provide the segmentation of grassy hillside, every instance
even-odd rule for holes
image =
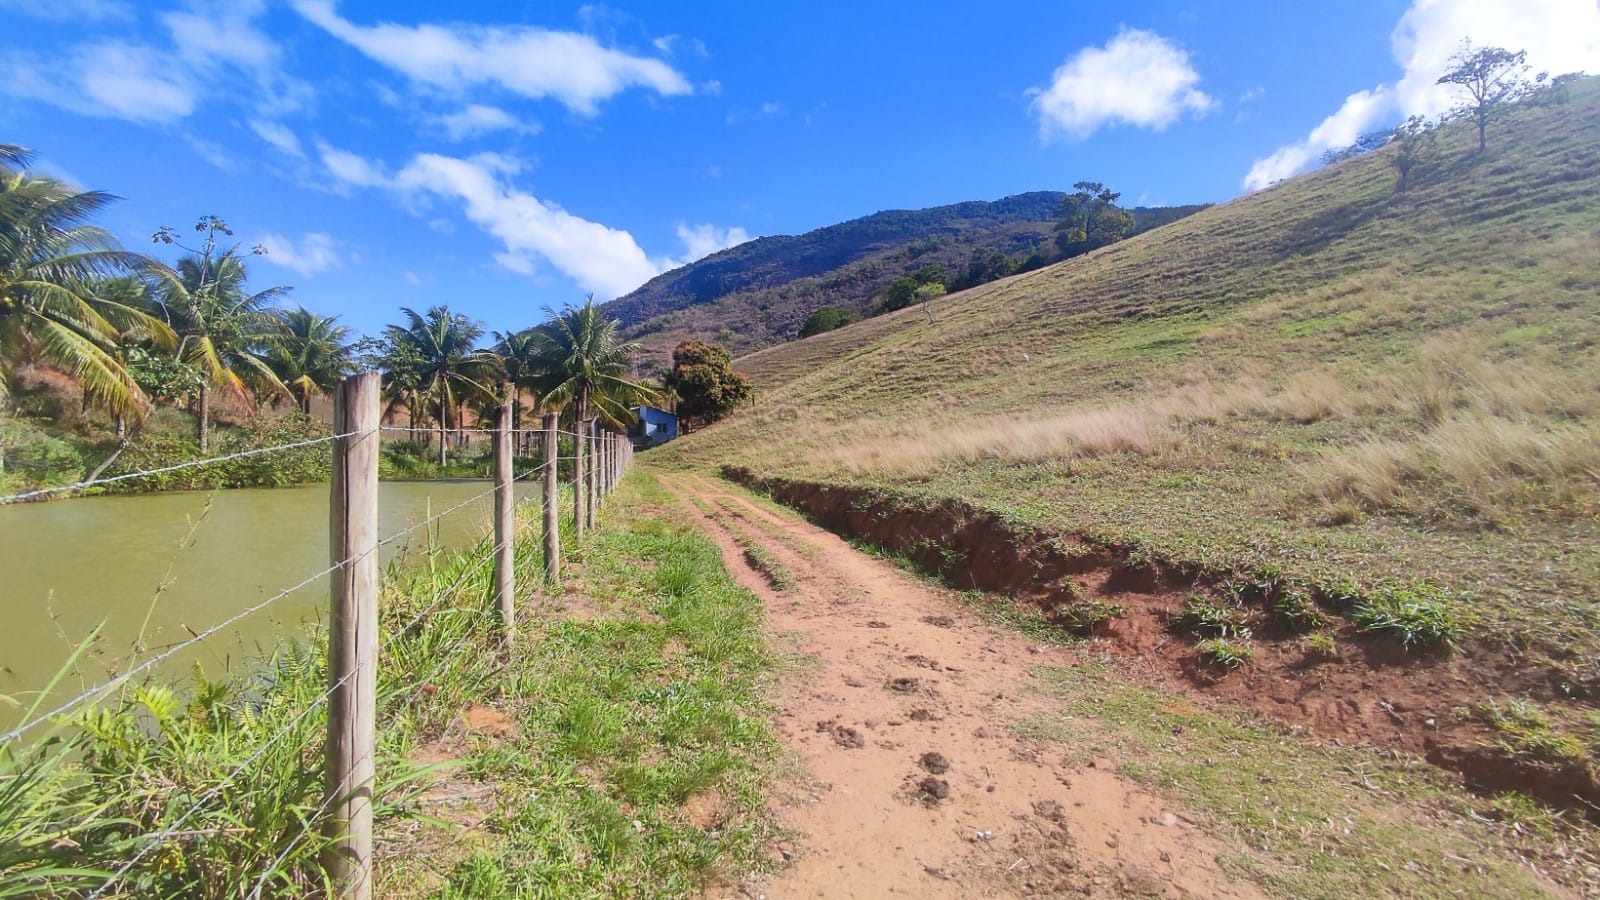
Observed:
[[[651,363],[663,362],[677,342],[689,338],[712,339],[739,353],[794,339],[808,315],[828,304],[869,316],[876,293],[895,279],[929,265],[940,265],[954,277],[966,271],[975,251],[998,252],[1021,261],[1037,253],[1054,254],[1054,221],[1064,193],[1044,190],[991,201],[972,201],[925,209],[885,211],[802,234],[761,237],[654,278],[639,289],[604,305],[608,314],[621,321],[629,338],[644,342]],[[1193,212],[1197,207],[1133,209],[1138,228],[1151,228]]]
[[[1390,148],[1343,162],[1077,259],[950,296],[929,316],[914,308],[748,356],[739,365],[757,381],[759,407],[661,452],[670,463],[745,465],[760,474],[889,487],[923,497],[960,499],[1021,524],[1140,548],[1157,559],[1221,570],[1266,571],[1320,585],[1348,581],[1418,586],[1446,612],[1453,633],[1527,645],[1568,674],[1564,690],[1600,689],[1600,159],[1600,85],[1591,78],[1521,106],[1492,133],[1484,155],[1460,123],[1445,128],[1438,160],[1413,173],[1410,191],[1397,195]]]

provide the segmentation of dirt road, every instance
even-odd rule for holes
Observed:
[[[985,622],[952,596],[863,553],[792,514],[771,511],[725,483],[694,474],[671,474],[661,480],[721,547],[727,568],[766,604],[774,646],[806,658],[782,688],[776,728],[806,769],[802,780],[774,793],[778,816],[798,837],[783,871],[763,883],[741,886],[746,895],[776,898],[977,897],[1061,896],[1260,897],[1253,884],[1232,880],[1216,860],[1238,850],[1192,827],[1186,813],[1117,774],[1117,759],[1069,763],[1061,747],[1019,736],[1018,728],[1049,705],[1037,689],[1035,667],[1068,664],[1064,653]]]

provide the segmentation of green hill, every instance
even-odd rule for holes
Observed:
[[[1048,556],[1071,574],[1074,554],[1105,561],[1106,594],[1162,634],[1183,632],[1184,591],[1235,612],[1234,638],[1256,661],[1240,679],[1213,678],[1201,630],[1156,642],[1132,625],[1110,627],[1117,640],[1191,680],[1298,723],[1315,696],[1361,698],[1362,711],[1311,727],[1414,751],[1496,785],[1560,775],[1545,796],[1592,795],[1600,735],[1600,138],[1600,82],[1586,78],[1513,108],[1480,155],[1464,123],[1444,126],[1438,155],[1398,194],[1391,147],[1356,157],[1081,257],[951,296],[926,313],[912,308],[743,357],[736,365],[755,378],[760,405],[660,452],[666,464],[739,467],[852,522],[905,516],[890,547],[954,576],[961,529],[985,522],[1030,544],[1029,566]],[[1444,711],[1399,727],[1390,700],[1412,696]],[[1046,613],[1061,617],[1087,589],[1089,581],[1043,598]],[[1530,701],[1526,719],[1502,716],[1505,703]],[[1154,587],[1125,588],[1137,572],[1155,573]],[[1047,588],[1014,580],[1021,596]],[[943,533],[915,523],[948,521]]]
[[[865,315],[871,314],[875,294],[895,279],[931,265],[942,267],[959,288],[976,254],[1000,253],[1019,263],[1044,264],[1054,253],[1054,221],[1064,193],[1043,190],[990,201],[972,201],[925,209],[885,211],[802,234],[761,237],[660,275],[630,294],[604,304],[608,314],[622,322],[628,338],[643,341],[653,362],[664,360],[678,341],[691,337],[718,341],[737,353],[794,339],[806,318],[818,308],[830,305]],[[1134,208],[1136,226],[1144,230],[1180,218],[1202,207]]]

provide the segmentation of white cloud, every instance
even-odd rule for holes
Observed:
[[[389,180],[382,170],[359,155],[332,147],[324,142],[318,140],[317,147],[321,161],[331,175],[343,185],[361,187],[379,187],[388,185]]]
[[[84,22],[107,21],[124,21],[132,18],[133,13],[128,5],[118,0],[52,0],[46,3],[35,0],[0,0],[0,10],[48,21]]]
[[[626,293],[660,272],[628,232],[578,217],[557,206],[501,182],[493,165],[479,160],[463,160],[432,154],[419,154],[396,175],[395,184],[401,191],[422,192],[462,202],[467,218],[502,242],[505,251],[495,257],[504,267],[527,275],[533,271],[533,258],[542,258],[579,284],[582,289],[610,298]]]
[[[1350,95],[1337,111],[1299,141],[1283,147],[1253,165],[1243,182],[1247,189],[1256,190],[1310,168],[1324,151],[1349,145],[1360,133],[1414,115],[1437,116],[1460,102],[1459,94],[1436,82],[1464,38],[1480,46],[1498,46],[1527,52],[1527,62],[1536,70],[1559,74],[1575,71],[1600,71],[1600,6],[1592,0],[1416,0],[1399,21],[1391,37],[1392,54],[1404,73],[1398,80]]]
[[[438,121],[450,141],[459,142],[506,130],[535,135],[540,129],[537,123],[523,122],[500,108],[481,104],[470,104],[458,112],[440,117]]]
[[[422,278],[412,271],[407,270],[403,273],[403,277],[406,282],[413,286],[421,286],[423,282]]]
[[[404,73],[416,82],[451,91],[490,83],[526,98],[554,98],[579,114],[594,115],[599,103],[631,87],[645,88],[667,96],[693,93],[692,84],[665,62],[602,46],[588,35],[520,26],[490,27],[463,24],[410,26],[388,23],[362,27],[340,16],[332,0],[293,0],[293,6],[307,19],[379,63]]]
[[[1032,109],[1039,119],[1041,135],[1048,138],[1060,133],[1083,140],[1104,126],[1122,123],[1161,131],[1187,113],[1204,114],[1216,102],[1197,88],[1201,78],[1192,66],[1187,52],[1154,32],[1123,27],[1105,47],[1085,47],[1057,68],[1048,87],[1031,89]]]
[[[166,41],[136,41],[123,38],[89,40],[47,55],[16,53],[0,69],[0,90],[24,99],[42,101],[82,114],[126,119],[131,121],[170,123],[189,117],[206,100],[232,93],[246,95],[251,105],[270,114],[304,107],[313,96],[310,86],[281,72],[279,48],[255,25],[264,8],[261,0],[240,0],[202,12],[169,12],[158,19],[166,30]],[[120,4],[71,0],[65,8],[76,12],[73,22],[116,17],[127,9]],[[252,83],[242,92],[231,74],[243,73]],[[52,16],[63,11],[53,6]]]
[[[287,155],[304,159],[305,153],[296,135],[286,126],[279,122],[258,119],[249,121],[249,126],[254,133],[264,141]]]
[[[337,243],[331,235],[326,233],[306,233],[298,243],[287,237],[275,234],[267,234],[259,241],[267,250],[264,260],[292,270],[304,277],[310,277],[341,266],[343,262],[337,248]]]
[[[710,223],[691,226],[680,221],[676,226],[676,234],[685,247],[685,252],[681,260],[667,260],[664,268],[674,268],[697,261],[719,251],[751,240],[751,235],[741,227],[735,226],[723,230]]]
[[[661,272],[684,264],[671,258],[651,259],[629,232],[582,218],[511,184],[508,179],[522,168],[515,158],[485,153],[464,159],[434,154],[418,154],[390,177],[381,166],[352,153],[318,143],[319,154],[332,176],[345,185],[391,188],[419,214],[427,197],[460,203],[467,219],[502,244],[493,259],[503,268],[523,275],[535,275],[541,260],[574,281],[582,289],[607,299],[627,293]],[[750,239],[744,228],[678,224],[676,231],[690,261]],[[447,231],[448,222],[430,219],[429,227]]]

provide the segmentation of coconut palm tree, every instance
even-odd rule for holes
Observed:
[[[102,192],[82,192],[58,180],[26,173],[30,152],[12,145],[0,145],[0,401],[8,395],[8,375],[24,361],[39,361],[76,377],[87,399],[118,416],[141,417],[148,404],[145,396],[111,349],[121,337],[134,335],[170,349],[174,345],[172,332],[160,322],[101,287],[109,277],[120,273],[152,271],[158,267],[148,258],[123,250],[112,235],[85,222],[117,198]]]
[[[531,328],[520,331],[507,333],[495,332],[496,342],[493,351],[502,358],[507,382],[512,399],[512,430],[520,433],[523,411],[523,397],[525,392],[532,391],[538,397],[539,380],[542,370],[542,364],[537,355],[538,345]],[[518,447],[525,446],[519,433]]]
[[[207,216],[197,228],[211,229],[200,252],[181,257],[172,276],[162,278],[153,297],[154,312],[178,335],[177,359],[198,369],[203,374],[197,394],[199,452],[208,452],[211,389],[222,388],[249,404],[249,387],[288,395],[289,391],[264,358],[278,334],[279,314],[272,304],[291,289],[277,286],[250,294],[245,289],[248,273],[237,246],[218,252],[215,245],[215,233],[232,234],[221,220]],[[156,234],[157,240],[172,243],[170,228]]]
[[[429,401],[436,413],[439,443],[438,462],[442,467],[447,461],[447,430],[458,426],[461,403],[475,394],[493,396],[504,375],[504,365],[494,353],[477,349],[476,342],[484,333],[483,327],[462,315],[454,315],[444,306],[434,306],[424,316],[409,308],[401,308],[407,324],[386,326],[385,337],[396,357],[405,360],[415,385],[413,392]]]
[[[617,321],[606,316],[590,294],[582,306],[570,306],[558,313],[550,309],[552,320],[534,329],[536,355],[540,363],[530,382],[541,398],[541,405],[551,409],[572,408],[576,432],[580,433],[592,414],[613,427],[624,428],[634,420],[630,407],[641,402],[660,402],[656,392],[646,385],[627,379],[629,359],[640,349],[640,344],[620,341]],[[586,507],[581,486],[585,463],[584,441],[577,440],[574,485],[575,523],[580,530],[590,522],[592,514]]]
[[[272,336],[266,354],[266,362],[295,398],[302,413],[309,415],[311,398],[330,392],[338,380],[354,369],[353,345],[349,341],[351,329],[337,324],[337,316],[321,316],[299,306],[292,310],[280,310],[277,315],[278,332]]]

